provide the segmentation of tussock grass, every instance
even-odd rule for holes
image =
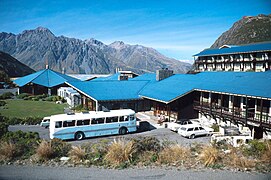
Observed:
[[[81,148],[81,146],[72,146],[72,147],[68,154],[72,161],[77,162],[79,162],[85,159],[87,154],[84,148]]]
[[[36,154],[39,160],[45,161],[50,159],[53,158],[54,152],[53,148],[52,147],[51,142],[49,142],[45,140],[43,140],[39,145],[37,149],[36,150]]]
[[[205,166],[209,166],[213,165],[218,162],[219,158],[220,160],[220,155],[218,149],[214,148],[216,147],[210,146],[204,146],[202,149],[201,153],[199,154],[199,158],[203,163]]]
[[[123,140],[114,140],[114,142],[110,145],[109,145],[107,154],[105,155],[104,160],[114,167],[117,167],[124,163],[128,163],[132,162],[133,158],[133,154],[135,153],[134,142],[130,141],[127,142]]]
[[[5,160],[9,160],[7,161],[14,159],[16,155],[16,145],[10,142],[1,142],[0,151],[0,159]]]
[[[266,163],[271,164],[271,141],[266,141],[266,149],[263,153],[260,159],[263,163]]]
[[[186,159],[190,157],[191,153],[189,149],[176,144],[165,148],[159,153],[159,157],[158,162],[162,164],[183,164]]]

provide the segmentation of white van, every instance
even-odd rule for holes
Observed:
[[[41,128],[42,127],[48,128],[50,124],[50,118],[52,117],[44,117],[40,124]]]

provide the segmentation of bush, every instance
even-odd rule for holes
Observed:
[[[209,146],[205,146],[205,148],[204,146],[200,155],[199,154],[200,159],[204,164],[206,166],[210,166],[215,164],[220,158],[219,152],[215,147]]]
[[[36,154],[39,159],[39,160],[44,161],[46,161],[52,158],[53,158],[53,156],[54,152],[52,147],[51,142],[49,142],[45,140],[43,140],[39,145],[37,149],[36,150]]]
[[[124,140],[120,140],[116,141],[116,140],[109,146],[108,151],[104,158],[106,162],[108,162],[111,166],[115,167],[119,167],[124,165],[127,166],[127,164],[132,162],[133,160],[133,156],[135,152],[134,146],[134,142],[130,141],[126,142]]]
[[[217,124],[213,124],[211,128],[215,129],[214,130],[214,132],[219,132],[219,125]]]
[[[51,140],[51,144],[54,151],[54,157],[58,158],[59,157],[68,156],[68,152],[70,151],[71,147],[71,145],[60,139],[55,138]]]
[[[3,120],[5,122],[9,125],[25,124],[29,125],[33,125],[40,124],[40,123],[42,119],[41,117],[27,117],[23,118],[13,117],[4,117]]]
[[[0,99],[9,99],[13,97],[14,95],[14,94],[10,92],[5,92],[7,93],[2,93],[4,94],[0,95]]]
[[[0,138],[8,132],[8,124],[4,122],[0,122]]]
[[[16,145],[10,142],[0,142],[0,159],[4,160],[8,160],[9,161],[15,158],[16,156]]]
[[[62,101],[63,98],[59,96],[50,96],[44,99],[46,101],[50,101],[54,102],[58,101]]]
[[[173,165],[179,164],[183,164],[186,159],[190,157],[190,152],[188,148],[182,147],[176,144],[169,147],[163,149],[159,154],[159,162],[162,164],[175,164]]]
[[[267,141],[266,142],[266,149],[261,156],[261,161],[264,163],[269,163],[270,165],[271,159],[271,141],[269,140]]]
[[[72,146],[72,147],[68,154],[72,161],[77,163],[85,159],[87,154],[86,153],[85,149],[83,148],[80,147],[82,146]]]
[[[18,94],[17,97],[18,99],[22,99],[26,98],[30,96],[30,94],[26,93],[20,93],[22,94]]]
[[[14,132],[7,132],[7,133],[3,135],[2,140],[6,142],[10,142],[11,143],[16,144],[16,155],[21,156],[28,157],[34,154],[35,153],[35,149],[38,144],[40,140],[39,135],[37,132],[27,132],[18,131]]]
[[[5,106],[6,104],[6,102],[4,101],[0,101],[0,106]]]
[[[148,137],[141,137],[132,139],[133,143],[134,143],[135,149],[137,153],[141,153],[146,151],[150,151],[159,152],[162,148],[162,147],[159,140],[155,137],[150,136]]]
[[[260,140],[251,140],[248,144],[248,146],[245,146],[243,149],[244,154],[248,156],[259,157],[260,157],[267,148],[265,142],[261,142]]]

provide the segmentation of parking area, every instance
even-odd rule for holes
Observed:
[[[68,142],[74,145],[79,145],[85,143],[91,142],[92,143],[98,142],[101,140],[105,140],[113,141],[114,139],[125,138],[132,138],[140,136],[153,136],[159,139],[160,140],[165,140],[175,142],[181,145],[185,146],[189,146],[190,144],[197,143],[209,143],[210,141],[210,137],[208,136],[198,137],[194,139],[188,139],[181,136],[175,132],[172,131],[166,128],[159,128],[157,129],[153,129],[148,131],[132,133],[133,134],[119,135],[115,135],[99,137],[88,138],[80,141],[71,140],[69,141]],[[49,129],[46,129],[37,125],[12,125],[14,126],[9,126],[9,131],[16,131],[20,130],[26,132],[30,131],[34,132],[38,132],[41,138],[45,139],[49,139]]]

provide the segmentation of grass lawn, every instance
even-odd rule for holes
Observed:
[[[68,104],[55,104],[54,102],[40,101],[17,100],[16,100],[6,100],[7,104],[6,103],[5,108],[3,107],[0,108],[0,114],[4,116],[13,117],[22,117],[20,118],[32,116],[33,117],[43,117],[52,115],[57,114],[64,113],[64,107],[68,106],[66,105]]]

